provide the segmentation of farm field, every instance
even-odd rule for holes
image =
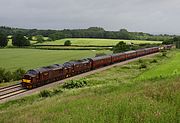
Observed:
[[[158,72],[157,76],[167,71],[167,68],[162,68],[161,65],[171,65],[171,67],[177,67],[173,62],[169,62],[169,60],[176,61],[179,57],[179,51],[175,50],[177,51],[168,52],[166,57],[161,55],[161,53],[155,56],[141,59],[127,64],[122,66],[112,68],[96,74],[84,78],[82,79],[88,83],[86,87],[77,89],[62,89],[62,92],[61,92],[49,97],[41,97],[37,94],[21,99],[5,103],[6,104],[0,104],[0,122],[10,123],[14,121],[19,122],[34,122],[38,123],[43,122],[52,122],[56,123],[65,122],[96,122],[101,123],[108,122],[112,123],[116,122],[125,123],[139,122],[148,123],[166,123],[164,122],[173,123],[178,123],[180,120],[179,115],[180,117],[180,77],[175,75],[172,70],[169,74],[173,76],[169,77],[165,77],[163,78],[136,80],[136,78],[150,71],[156,71],[156,68],[160,68],[163,70],[160,72]],[[147,68],[140,69],[141,63],[146,64]],[[62,88],[61,86],[53,88],[56,89]],[[150,77],[152,77],[155,75],[151,74]]]
[[[80,45],[84,46],[82,45],[87,46],[87,45],[102,46],[109,46],[116,45],[118,42],[123,41],[127,43],[132,43],[136,44],[147,43],[153,44],[154,43],[163,43],[160,41],[150,41],[134,40],[125,40],[109,39],[100,39],[84,38],[67,38],[65,39],[59,40],[47,42],[39,43],[39,45],[64,45],[64,43],[66,40],[70,40],[73,46],[74,45]]]
[[[47,50],[29,49],[16,49],[12,48],[14,49],[0,49],[0,67],[6,68],[8,70],[14,70],[18,68],[29,69],[45,66],[52,64],[61,63],[63,63],[70,60],[75,60],[83,58],[92,57],[93,57],[97,54],[95,53],[103,53],[101,52],[107,53],[111,53],[111,51],[107,51],[85,50]]]

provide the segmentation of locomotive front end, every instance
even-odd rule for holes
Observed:
[[[37,77],[38,79],[38,74],[36,70],[28,70],[30,71],[26,71],[28,72],[23,76],[21,84],[23,88],[32,89],[33,87],[33,85],[36,80]]]
[[[21,84],[23,88],[26,88],[31,89],[32,87],[32,77],[30,75],[26,74],[25,74],[22,79],[22,80]]]

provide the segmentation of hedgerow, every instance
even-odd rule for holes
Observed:
[[[0,83],[5,82],[9,82],[15,80],[13,81],[20,80],[25,73],[26,71],[21,68],[18,69],[13,72],[9,71],[8,71],[4,68],[0,68]]]

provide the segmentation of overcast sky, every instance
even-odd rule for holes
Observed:
[[[151,33],[163,33],[180,34],[180,0],[0,0],[0,25],[25,28],[51,29],[60,29],[69,28],[71,29],[86,28],[94,26],[102,27],[108,30],[118,30],[122,28],[126,28],[130,31],[141,31]]]

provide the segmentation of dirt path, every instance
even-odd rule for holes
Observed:
[[[93,74],[109,69],[113,67],[123,65],[128,63],[139,59],[142,58],[154,56],[155,55],[160,53],[155,53],[153,54],[152,54],[136,58],[125,61],[118,63],[114,64],[98,69],[94,70],[81,74],[62,80],[52,83],[42,86],[38,88],[33,89],[20,94],[16,95],[12,97],[7,98],[0,101],[0,103],[3,103],[11,100],[18,99],[27,95],[38,93],[40,93],[38,92],[44,89],[51,88],[58,85],[59,84],[61,84],[68,80],[76,79],[80,78]]]

